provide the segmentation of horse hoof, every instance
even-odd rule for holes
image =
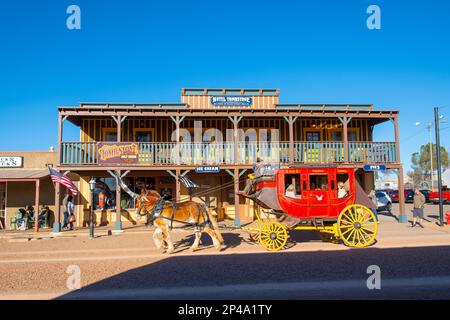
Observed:
[[[174,253],[174,249],[169,249],[165,252],[168,254],[170,254]]]
[[[198,250],[199,249],[195,247],[191,247],[190,250],[192,252],[194,252]]]

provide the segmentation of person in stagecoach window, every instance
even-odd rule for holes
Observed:
[[[345,187],[345,186],[344,182],[338,182],[338,198],[341,199],[347,197],[348,193]]]
[[[295,188],[296,189],[294,184],[290,184],[287,188],[285,193],[286,197],[294,199],[301,199],[301,195],[298,195],[297,196]]]
[[[285,193],[286,197],[293,198],[295,198],[295,188],[294,184],[290,184],[287,188]]]

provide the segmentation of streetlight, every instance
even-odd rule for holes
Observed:
[[[94,192],[96,185],[96,181],[94,177],[93,176],[89,182],[89,183],[91,194],[91,203],[90,210],[89,227],[89,231],[90,239],[93,239],[94,237],[94,224],[93,220],[94,212]]]

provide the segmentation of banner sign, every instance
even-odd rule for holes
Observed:
[[[219,173],[220,171],[220,167],[218,166],[199,166],[201,167],[196,167],[195,170],[196,173]]]
[[[214,96],[212,97],[211,98],[211,104],[214,106],[231,106],[250,107],[252,104],[252,97],[248,96]]]
[[[1,157],[0,158],[0,168],[22,168],[23,166],[23,157],[19,156],[3,156]]]
[[[139,150],[138,145],[135,143],[106,142],[105,142],[100,142],[102,143],[98,143],[98,163],[101,164],[117,165],[126,164],[138,164],[138,160]]]
[[[363,169],[365,170],[363,171],[382,171],[386,170],[386,166],[384,165],[365,165]]]

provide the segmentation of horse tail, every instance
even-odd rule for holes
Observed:
[[[224,244],[224,240],[219,230],[219,227],[216,219],[212,214],[212,210],[206,206],[204,206],[206,210],[210,221],[213,227],[213,230],[217,237],[217,238],[221,244]]]

